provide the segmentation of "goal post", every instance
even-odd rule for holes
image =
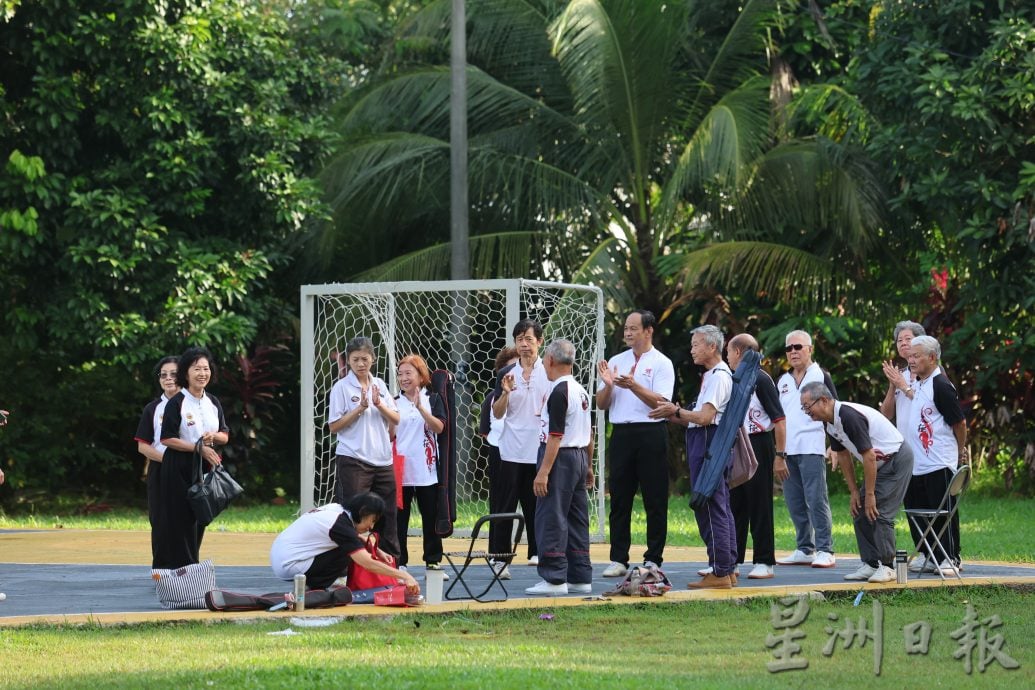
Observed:
[[[544,344],[556,338],[570,339],[577,349],[573,375],[590,393],[595,429],[594,458],[596,485],[591,492],[591,534],[595,541],[604,540],[604,413],[594,405],[598,361],[604,356],[604,315],[602,290],[594,286],[514,279],[430,281],[310,285],[301,287],[301,434],[300,503],[302,511],[333,500],[335,435],[328,432],[326,416],[329,392],[341,374],[337,356],[352,337],[363,335],[372,338],[377,355],[373,373],[386,381],[392,393],[397,395],[396,362],[411,351],[425,357],[431,369],[449,369],[455,376],[457,428],[457,501],[461,514],[466,506],[479,515],[488,511],[487,447],[477,433],[480,405],[495,383],[494,362],[498,350],[514,343],[510,331],[520,318],[535,318],[544,327]],[[458,518],[457,533],[471,530]]]

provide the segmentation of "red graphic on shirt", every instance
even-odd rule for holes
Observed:
[[[920,414],[921,422],[917,430],[919,439],[921,446],[925,453],[929,455],[929,451],[933,445],[933,426],[931,422],[931,416],[934,410],[930,407],[923,407]]]
[[[762,417],[763,411],[756,408],[750,408],[748,416],[748,420],[749,434],[756,434],[764,431],[764,429],[758,420]]]
[[[434,468],[436,458],[435,439],[430,430],[425,425],[424,443],[424,447],[426,459],[426,465],[429,470]]]

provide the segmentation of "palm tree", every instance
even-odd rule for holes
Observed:
[[[749,0],[724,33],[714,34],[715,3],[665,0],[468,0],[468,73],[472,276],[485,278],[552,270],[603,287],[617,313],[638,305],[662,315],[704,286],[736,285],[743,291],[808,302],[823,300],[865,278],[862,260],[881,221],[882,197],[869,168],[847,143],[820,136],[796,137],[798,118],[774,117],[768,64],[774,0]],[[324,239],[331,248],[349,237],[372,237],[387,261],[363,277],[427,279],[448,277],[448,124],[449,72],[445,66],[449,1],[440,0],[419,13],[397,38],[400,55],[372,85],[349,100],[341,118],[342,146],[324,179],[337,220]]]

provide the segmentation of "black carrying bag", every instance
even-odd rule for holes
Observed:
[[[231,501],[241,495],[244,490],[221,465],[217,465],[207,474],[203,473],[203,460],[201,454],[201,440],[196,443],[194,451],[197,461],[193,483],[187,492],[187,497],[199,525],[203,527],[209,525],[221,512],[227,508]]]
[[[453,525],[457,518],[456,507],[456,485],[457,453],[455,445],[456,427],[454,377],[448,370],[438,369],[431,374],[431,390],[441,398],[448,417],[442,432],[437,436],[439,455],[437,466],[438,482],[436,489],[436,512],[435,533],[441,537],[449,537],[453,531]]]
[[[239,611],[268,610],[274,606],[281,604],[285,601],[285,593],[271,593],[259,595],[213,589],[205,594],[205,604],[210,611]],[[327,590],[321,589],[307,590],[305,594],[305,609],[328,608],[347,605],[353,602],[352,592],[346,587],[336,587]]]

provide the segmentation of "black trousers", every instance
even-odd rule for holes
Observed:
[[[525,532],[527,536],[528,557],[539,554],[535,530],[536,498],[534,494],[533,485],[537,470],[535,464],[531,464],[502,461],[499,466],[496,496],[492,495],[490,486],[490,504],[492,512],[499,513],[514,512],[520,503],[522,513],[525,519]],[[512,538],[513,530],[513,522],[501,522],[490,533],[490,552],[497,553],[509,552],[513,546]]]
[[[310,567],[306,572],[306,589],[327,589],[337,578],[346,576],[351,559],[343,547],[337,546],[315,557]]]
[[[773,490],[775,451],[774,433],[770,431],[748,435],[758,463],[758,468],[754,476],[747,482],[730,490],[730,503],[736,527],[737,563],[745,563],[747,536],[750,529],[753,546],[753,563],[775,566],[773,502]]]
[[[335,460],[336,476],[334,493],[336,502],[340,503],[349,498],[363,492],[373,492],[385,501],[385,511],[382,517],[375,525],[374,529],[380,536],[379,547],[398,559],[401,555],[397,527],[396,483],[393,466],[376,466],[368,464],[359,459],[346,456],[336,455]]]
[[[925,474],[912,476],[903,501],[905,508],[927,508],[932,509],[937,508],[945,494],[954,473],[953,469],[944,468]],[[929,538],[930,547],[940,562],[947,558],[957,566],[961,559],[959,516],[957,512],[940,540],[945,551],[937,549],[932,540],[945,525],[945,517],[934,520],[934,533]],[[919,546],[923,532],[918,530],[910,519],[909,526],[914,545]],[[956,499],[950,498],[946,509],[952,510]],[[921,548],[920,554],[926,555],[927,551]]]
[[[633,423],[613,425],[610,446],[609,484],[611,501],[609,519],[611,545],[610,560],[628,565],[631,542],[630,524],[634,498],[637,490],[641,491],[646,517],[646,550],[643,558],[661,566],[667,535],[667,513],[669,494],[669,475],[667,454],[668,434],[665,422],[657,423]]]
[[[501,460],[499,448],[486,442],[486,446],[488,449],[488,456],[487,473],[489,484],[489,513],[495,513],[499,512],[497,504],[503,493],[502,487],[499,485]],[[495,544],[494,537],[496,527],[496,523],[489,523],[489,544]]]
[[[407,533],[411,514],[412,504],[415,499],[421,516],[423,547],[423,562],[436,564],[441,561],[443,548],[442,539],[435,531],[435,525],[437,513],[437,485],[427,486],[402,486],[402,499],[403,507],[399,510],[397,518],[398,532],[398,539],[400,546],[400,554],[398,560],[398,565],[408,565]]]

